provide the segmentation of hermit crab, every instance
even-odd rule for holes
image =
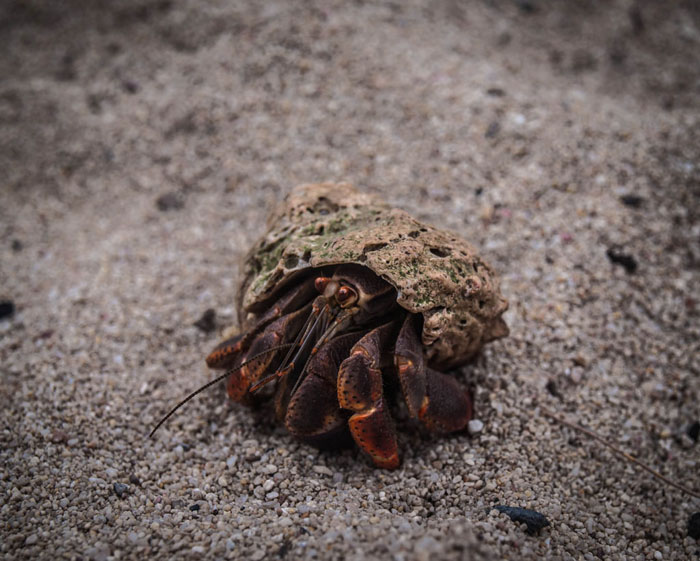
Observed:
[[[322,183],[296,187],[269,219],[268,231],[247,256],[237,304],[241,329],[221,342],[206,358],[208,367],[227,371],[227,394],[236,402],[251,403],[263,395],[274,394],[275,413],[294,437],[317,446],[332,445],[350,436],[378,467],[395,468],[399,465],[397,440],[387,398],[393,387],[403,397],[409,414],[434,432],[446,433],[463,429],[473,415],[470,393],[447,371],[466,363],[484,344],[509,333],[502,316],[507,307],[494,273],[469,244],[451,234],[422,223],[347,184]]]

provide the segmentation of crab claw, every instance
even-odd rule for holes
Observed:
[[[360,337],[361,333],[352,333],[334,338],[320,349],[318,353],[311,358],[305,371],[303,380],[289,401],[284,420],[286,428],[296,437],[310,444],[321,446],[332,446],[338,444],[344,444],[347,440],[347,425],[348,413],[340,409],[337,397],[337,374],[340,363],[349,354],[350,350]]]
[[[411,416],[420,420],[426,427],[435,432],[446,433],[463,429],[472,417],[472,401],[469,392],[453,377],[431,369],[425,365],[420,339],[418,335],[418,319],[408,315],[397,338],[394,358],[403,395]]]
[[[348,421],[351,433],[358,446],[367,453],[378,467],[393,469],[397,468],[400,462],[395,431],[383,393],[382,373],[380,367],[382,351],[386,346],[394,330],[394,324],[389,323],[370,331],[352,348],[350,355],[341,365],[338,375],[337,393],[340,406],[355,412]]]
[[[240,360],[240,354],[244,347],[245,339],[243,334],[236,334],[217,345],[206,358],[206,363],[209,368],[217,369],[224,368],[229,368],[233,366],[237,360]]]

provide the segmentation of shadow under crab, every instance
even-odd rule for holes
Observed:
[[[471,418],[472,405],[469,393],[451,376],[441,371],[461,365],[486,343],[508,333],[501,316],[508,306],[498,290],[497,278],[470,245],[448,233],[425,225],[346,184],[318,184],[297,187],[271,218],[268,232],[249,254],[239,300],[239,314],[244,331],[223,341],[207,358],[208,367],[228,370],[227,392],[234,401],[249,403],[273,384],[276,415],[296,438],[318,446],[332,444],[349,434],[378,467],[394,468],[399,465],[398,447],[384,389],[386,379],[396,378],[410,415],[435,432],[445,433],[463,429]]]

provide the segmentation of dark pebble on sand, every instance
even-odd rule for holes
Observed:
[[[523,523],[527,525],[526,533],[533,535],[539,532],[541,529],[550,525],[550,523],[544,515],[534,510],[517,507],[513,507],[502,505],[496,505],[493,508],[509,516],[514,522]]]
[[[113,484],[113,489],[115,493],[119,498],[123,498],[127,493],[129,488],[128,485],[126,485],[122,483],[117,482]]]
[[[157,208],[163,212],[182,209],[184,206],[184,202],[181,196],[173,192],[169,192],[158,197],[156,201]]]
[[[516,4],[520,11],[527,14],[531,14],[536,13],[538,9],[537,2],[533,0],[516,0]]]
[[[9,301],[2,301],[0,304],[0,319],[11,317],[15,312],[15,306],[13,302]]]
[[[632,208],[639,208],[643,204],[644,200],[641,196],[636,195],[632,194],[625,194],[620,197],[620,201],[625,205]]]
[[[700,539],[700,512],[695,512],[690,518],[688,524],[688,536],[697,540]]]
[[[216,314],[215,310],[210,308],[204,311],[202,315],[193,325],[202,331],[206,333],[210,333],[216,329]]]
[[[614,248],[609,248],[606,252],[608,259],[614,264],[622,266],[628,274],[633,274],[638,269],[638,264],[635,258]]]
[[[138,92],[140,88],[139,89],[139,85],[135,82],[130,80],[127,80],[122,83],[122,87],[124,91],[130,94],[134,94]]]
[[[489,124],[487,129],[484,135],[487,138],[491,138],[496,137],[500,130],[500,124],[496,121],[494,121]]]

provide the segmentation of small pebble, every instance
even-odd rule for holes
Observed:
[[[173,192],[169,192],[162,195],[158,197],[156,201],[156,205],[159,210],[163,212],[182,209],[184,206],[184,202],[182,198],[179,194]]]
[[[127,493],[129,489],[128,485],[122,484],[124,483],[115,482],[113,485],[113,489],[115,493],[119,498],[123,498]]]
[[[615,248],[609,248],[606,252],[608,259],[614,264],[621,265],[625,269],[626,273],[631,274],[635,273],[638,267],[638,263],[634,257]]]
[[[328,467],[321,465],[315,465],[312,470],[316,473],[324,475],[331,476],[333,475],[333,473]]]
[[[25,540],[24,544],[30,546],[28,545],[33,545],[37,543],[38,541],[38,535],[36,534],[30,534]]]
[[[550,525],[550,523],[544,515],[534,510],[517,507],[513,507],[502,505],[497,505],[493,508],[509,516],[514,522],[525,523],[527,527],[526,532],[531,535],[538,533],[541,529]]]
[[[493,138],[497,136],[501,128],[499,123],[496,121],[494,121],[489,124],[485,133],[484,134],[485,138]]]
[[[138,92],[139,90],[139,84],[131,80],[125,80],[122,84],[122,89],[123,87],[124,91],[130,94],[134,94]]]
[[[474,435],[479,433],[483,430],[484,426],[483,422],[478,419],[471,419],[468,424],[468,430],[471,435]]]
[[[55,443],[63,443],[68,441],[69,437],[65,432],[59,429],[54,429],[51,434],[51,441]]]
[[[688,536],[697,540],[700,540],[700,512],[695,512],[690,518],[688,524]]]
[[[0,319],[8,318],[14,315],[15,311],[15,306],[13,302],[9,301],[2,301],[0,304]]]
[[[196,321],[192,324],[204,333],[209,333],[213,332],[216,328],[216,313],[214,309],[210,308],[203,312],[202,316]]]
[[[506,93],[502,88],[496,87],[492,87],[488,89],[487,90],[487,94],[494,97],[502,97],[506,95]]]
[[[639,208],[644,201],[643,197],[633,194],[625,194],[620,197],[620,200],[623,204],[632,208]]]

